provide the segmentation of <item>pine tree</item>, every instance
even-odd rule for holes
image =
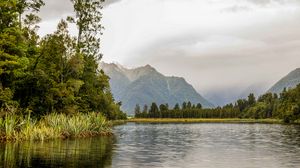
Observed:
[[[185,102],[183,102],[182,107],[182,109],[187,109],[187,103]]]
[[[16,79],[23,74],[25,70],[29,63],[29,61],[26,57],[25,41],[23,38],[21,28],[20,30],[18,26],[17,15],[17,3],[13,0],[9,0],[5,1],[1,1],[0,4],[0,87],[1,97],[7,97],[4,99],[2,99],[0,106],[6,105],[11,101],[6,98],[11,98],[12,100],[15,90],[15,83]]]
[[[196,106],[197,109],[202,109],[202,106],[199,102]]]
[[[157,105],[155,105],[157,104],[153,102],[151,105],[149,112],[149,117],[151,118],[155,118],[159,117],[159,110]]]
[[[178,103],[176,103],[173,109],[176,110],[180,110],[180,107]]]
[[[141,112],[139,104],[137,104],[135,108],[135,116],[136,118],[140,118],[141,116]]]
[[[255,104],[256,103],[256,99],[253,93],[251,93],[250,95],[249,93],[248,100],[248,105],[251,106]]]
[[[145,104],[143,108],[142,115],[142,117],[146,118],[150,117],[148,115],[148,106]]]
[[[192,107],[192,103],[189,101],[187,104],[187,109],[191,109]]]

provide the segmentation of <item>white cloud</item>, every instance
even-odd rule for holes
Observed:
[[[137,66],[145,64],[151,64],[164,74],[171,75],[183,76],[201,92],[209,96],[216,90],[220,91],[233,87],[240,91],[256,83],[263,87],[267,87],[287,73],[300,65],[300,30],[300,1],[295,0],[189,0],[122,0],[103,9],[104,17],[103,22],[105,29],[102,41],[102,51],[104,55],[104,60],[108,62],[119,62],[128,66]],[[54,21],[46,21],[41,25],[42,34],[50,31],[53,27]],[[63,7],[59,15],[60,16],[66,14]]]

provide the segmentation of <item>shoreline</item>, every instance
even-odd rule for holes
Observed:
[[[259,123],[264,124],[286,124],[282,121],[284,120],[276,119],[249,119],[229,118],[224,119],[212,118],[162,118],[164,119],[158,118],[131,118],[133,119],[128,119],[127,122],[142,123],[237,123],[244,124],[242,123],[248,124],[252,124],[250,123],[257,124]]]

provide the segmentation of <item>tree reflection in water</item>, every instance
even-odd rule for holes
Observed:
[[[56,140],[45,142],[33,142],[11,143],[0,143],[0,167],[12,168],[17,167],[100,167],[98,168],[110,167],[112,160],[112,150],[115,139],[114,137],[100,137],[96,138],[81,139],[61,140]]]

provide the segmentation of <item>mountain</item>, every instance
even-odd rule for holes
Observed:
[[[152,102],[156,102],[158,104],[168,103],[171,108],[177,103],[181,103],[185,101],[190,101],[194,104],[201,103],[203,107],[207,107],[208,108],[213,107],[213,104],[208,101],[204,98],[198,93],[196,91],[193,86],[187,83],[184,78],[176,77],[168,77],[156,71],[156,69],[149,65],[133,69],[128,69],[118,64],[111,63],[111,64],[101,62],[100,67],[110,78],[111,89],[115,99],[122,102],[122,110],[126,111],[129,114],[133,114],[136,104],[139,104],[143,109],[143,105],[147,104],[149,106]]]
[[[284,88],[290,89],[291,88],[295,88],[300,82],[300,68],[299,68],[295,69],[295,70],[291,72],[280,80],[273,86],[267,91],[273,93],[278,93],[282,92]]]

